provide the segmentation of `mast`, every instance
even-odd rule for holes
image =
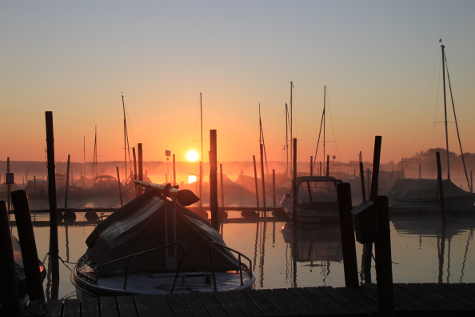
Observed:
[[[201,155],[200,168],[199,193],[199,199],[200,197],[199,203],[201,209],[202,206],[202,198],[203,200],[202,193],[202,189],[203,169],[203,132],[202,105],[202,94],[200,91],[200,118],[201,134],[200,138],[201,146]]]
[[[286,140],[285,144],[286,154],[286,173],[290,172],[289,171],[289,159],[288,142],[288,114],[288,106],[286,102],[285,104],[285,108],[286,126]]]
[[[323,120],[323,152],[324,156],[323,161],[323,166],[326,166],[326,161],[325,163],[326,157],[326,118],[326,86],[324,86],[324,103],[323,118],[324,122]]]
[[[127,182],[127,132],[126,115],[125,108],[124,97],[122,94],[122,100],[124,119],[124,174],[125,182]]]
[[[293,112],[292,97],[292,93],[293,83],[291,80],[290,85],[290,139],[293,140],[293,135],[292,130],[293,132]],[[292,170],[293,163],[292,156],[293,158],[292,152],[293,154],[293,150],[292,141],[290,145],[291,159],[290,166]],[[292,176],[292,173],[291,174]]]
[[[442,63],[443,79],[443,83],[444,103],[445,125],[446,146],[447,158],[447,179],[450,180],[450,174],[449,153],[448,132],[447,117],[446,96],[446,92],[445,71],[445,46],[441,44],[442,58]]]

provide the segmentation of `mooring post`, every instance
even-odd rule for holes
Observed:
[[[271,170],[273,171],[273,207],[276,207],[276,200],[275,185],[275,169]]]
[[[220,180],[221,196],[221,207],[224,208],[224,186],[223,173],[222,164],[220,164]]]
[[[50,212],[50,244],[49,251],[52,274],[52,285],[51,299],[58,299],[59,275],[59,261],[58,256],[59,250],[58,245],[57,202],[56,196],[55,175],[54,143],[53,115],[52,111],[46,111],[45,115],[46,117],[46,128],[47,150],[48,181],[48,188]]]
[[[345,282],[346,287],[357,287],[359,282],[358,279],[357,260],[354,229],[353,220],[353,216],[351,212],[352,206],[351,188],[349,183],[341,183],[337,185],[338,202],[339,214],[342,248]]]
[[[298,216],[297,207],[298,195],[297,190],[298,192],[297,183],[297,138],[293,138],[293,167],[292,188],[292,199],[293,197],[292,206],[292,219],[294,223],[298,223]]]
[[[18,190],[11,193],[18,233],[26,279],[29,297],[30,301],[29,310],[37,312],[44,312],[45,298],[44,292],[42,284],[43,280],[38,263],[38,255],[33,228],[28,200],[26,192],[23,190]]]
[[[138,176],[140,181],[143,181],[143,158],[142,143],[138,143]]]
[[[392,267],[391,246],[390,235],[389,212],[388,196],[377,196],[373,198],[376,206],[378,231],[376,232],[375,251],[375,260],[377,284],[378,304],[379,312],[380,316],[394,316],[394,306],[393,283]]]
[[[138,178],[137,169],[137,162],[136,158],[135,147],[132,147],[133,154],[134,166],[134,181],[138,179],[137,176]],[[139,196],[138,195],[138,189],[139,188],[135,187],[135,197]]]
[[[11,191],[11,185],[7,180],[7,176],[10,172],[10,157],[7,157],[7,172],[5,175],[5,182],[7,185],[7,210],[10,211],[11,209],[11,197],[10,199]]]
[[[6,316],[19,317],[22,315],[22,310],[20,305],[19,296],[13,252],[13,248],[12,246],[8,212],[5,201],[0,201],[0,253],[2,256],[0,263],[0,297],[3,314]]]
[[[255,155],[253,155],[253,161],[254,173],[255,183],[256,201],[256,207],[259,208],[259,202],[258,185],[257,171],[256,164]]]
[[[362,158],[362,153],[360,150],[359,161],[360,179],[361,183],[362,197],[363,202],[367,201],[366,200],[366,193],[364,175],[364,166]]]
[[[176,186],[176,167],[175,154],[173,154],[173,185]]]
[[[65,210],[67,207],[68,197],[69,183],[70,165],[70,156],[68,153],[67,169],[66,178],[66,182],[65,199]]]
[[[331,156],[327,155],[327,160],[326,164],[327,162],[326,169],[326,176],[327,176],[331,175],[329,173],[330,168],[329,163],[330,162],[329,157]]]
[[[218,197],[217,188],[218,190],[217,181],[217,135],[216,130],[210,130],[210,149],[209,153],[210,171],[210,203],[211,223],[214,228],[219,231],[218,206]]]
[[[310,176],[313,176],[313,156],[310,156]]]
[[[120,167],[116,166],[117,175],[118,187],[119,195],[122,208],[123,206],[122,191],[119,172],[119,168]]]

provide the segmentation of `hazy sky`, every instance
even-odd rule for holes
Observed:
[[[290,103],[290,81],[293,81],[294,137],[298,138],[298,160],[307,161],[315,152],[323,105],[323,90],[327,85],[327,153],[342,161],[357,160],[360,150],[365,160],[372,160],[375,135],[382,135],[382,162],[396,161],[432,147],[444,146],[440,37],[445,45],[461,136],[465,152],[475,152],[475,5],[475,1],[430,1],[45,1],[1,1],[0,6],[0,48],[1,160],[45,160],[45,111],[53,111],[56,160],[83,161],[85,140],[87,161],[92,161],[95,125],[97,129],[98,161],[123,160],[123,119],[121,95],[125,96],[131,145],[143,144],[145,161],[165,161],[165,149],[175,153],[177,160],[185,160],[186,150],[200,148],[200,91],[203,95],[204,158],[208,160],[209,129],[216,129],[218,137],[218,161],[252,160],[252,155],[259,155],[259,132],[258,107],[260,102],[268,160],[285,161],[285,103]],[[456,152],[456,138],[452,132],[450,148]]]

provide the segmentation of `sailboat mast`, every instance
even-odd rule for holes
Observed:
[[[286,102],[285,104],[285,108],[286,126],[286,140],[285,144],[286,154],[286,172],[290,171],[289,170],[289,159],[288,142],[288,106]]]
[[[293,128],[293,112],[292,97],[292,93],[293,83],[291,80],[290,85],[290,139],[291,141],[290,146],[291,158],[290,167],[292,171],[293,162],[292,158],[293,156],[293,150],[294,150],[292,145],[293,137],[293,132],[292,134]],[[292,172],[290,173],[292,176]]]
[[[326,86],[324,86],[324,101],[323,122],[323,157],[323,164],[324,168],[326,165],[326,161],[325,163],[326,157],[326,118]]]
[[[200,138],[201,146],[201,152],[200,171],[199,190],[199,194],[200,202],[199,200],[200,208],[202,207],[202,192],[203,172],[203,122],[202,103],[202,94],[200,91],[200,118],[201,134]]]
[[[444,103],[445,125],[446,146],[447,158],[447,179],[450,180],[450,174],[449,153],[448,132],[447,116],[446,97],[446,92],[445,71],[445,46],[441,44],[442,58],[442,63],[443,79],[443,83]]]
[[[127,181],[127,132],[126,115],[125,108],[124,97],[122,94],[122,100],[124,119],[124,176],[126,183]]]

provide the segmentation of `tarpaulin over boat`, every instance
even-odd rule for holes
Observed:
[[[210,226],[209,222],[186,208],[176,203],[176,218],[174,216],[174,204],[168,200],[166,207],[164,202],[152,192],[146,192],[110,215],[106,220],[99,224],[86,240],[88,248],[84,256],[84,261],[97,272],[98,268],[105,263],[133,254],[168,244],[174,241],[184,243],[186,251],[180,271],[211,271],[210,248],[210,241],[225,244],[219,233]],[[131,260],[128,272],[151,272],[169,269],[167,257],[174,256],[175,251],[180,255],[180,248],[169,248],[147,253]],[[214,268],[218,271],[236,270],[239,266],[236,257],[226,249],[218,248],[213,251]],[[113,274],[119,270],[123,271],[126,260],[121,263],[110,264],[102,267],[100,271],[101,275]],[[174,230],[175,218],[176,220],[176,236]]]
[[[438,181],[437,179],[397,179],[389,193],[389,201],[392,206],[432,206],[440,204]],[[445,203],[447,207],[474,207],[474,195],[465,191],[457,186],[449,180],[443,180],[442,185]]]

